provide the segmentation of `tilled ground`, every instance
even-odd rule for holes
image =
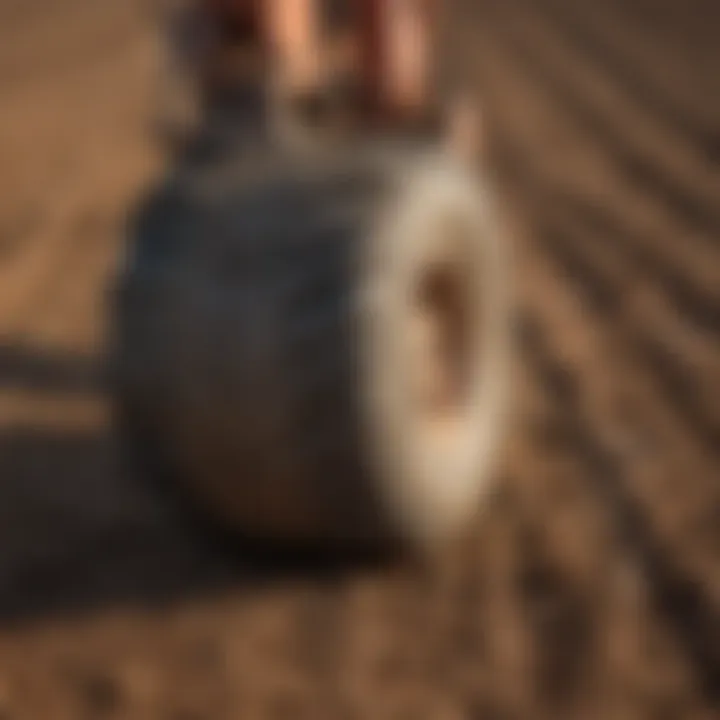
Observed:
[[[715,40],[720,14],[713,0],[495,1],[469,2],[466,43],[481,86],[515,248],[522,360],[517,384],[522,406],[495,498],[440,577],[420,577],[407,569],[300,568],[300,573],[218,551],[131,475],[111,431],[102,386],[104,287],[120,247],[123,214],[160,167],[149,141],[154,46],[147,13],[138,2],[75,0],[1,0],[0,5],[0,647],[0,718],[42,720],[88,718],[489,718],[712,718],[720,713],[720,47]]]

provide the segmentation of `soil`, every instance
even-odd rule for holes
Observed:
[[[3,720],[298,718],[584,718],[711,718],[720,715],[720,51],[716,38],[720,8],[713,0],[525,0],[468,2],[458,39],[482,93],[490,148],[513,241],[518,295],[519,411],[494,495],[468,534],[431,573],[396,563],[378,566],[288,564],[218,545],[174,510],[133,471],[111,427],[103,371],[107,279],[122,255],[124,218],[163,167],[152,133],[156,49],[150,10],[138,0],[1,0],[0,7],[0,715]]]

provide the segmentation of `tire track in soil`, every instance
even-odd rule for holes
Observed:
[[[720,337],[720,297],[710,289],[697,288],[698,284],[686,268],[681,268],[662,252],[656,252],[657,238],[640,232],[624,223],[611,207],[549,176],[532,162],[518,157],[516,151],[505,147],[503,160],[506,172],[512,175],[516,183],[524,186],[532,195],[542,194],[542,201],[549,210],[563,216],[565,224],[581,227],[588,241],[605,260],[626,276],[623,297],[627,296],[631,281],[639,283],[629,292],[634,295],[650,294],[665,311],[657,321],[667,323],[670,338],[679,334],[692,350],[705,349],[697,354],[699,358],[713,351]]]
[[[696,37],[699,26],[689,27],[685,38],[676,26],[670,30],[673,42],[663,42],[658,36],[658,21],[662,19],[663,8],[655,2],[653,34],[647,32],[648,17],[636,16],[640,4],[634,0],[619,7],[617,3],[589,4],[579,14],[577,5],[563,0],[549,0],[543,7],[544,12],[561,31],[565,38],[575,38],[575,42],[613,77],[613,81],[624,88],[626,94],[643,104],[659,123],[671,128],[682,137],[684,142],[695,150],[696,156],[716,163],[718,147],[717,114],[714,120],[706,115],[708,111],[718,112],[717,93],[697,82],[699,66],[688,63],[682,71],[678,70],[678,60],[695,45],[695,49],[703,47]],[[714,9],[711,3],[701,0],[696,11],[705,15],[705,22],[712,24]],[[703,62],[711,68],[713,57],[717,63],[717,50],[712,50]],[[687,107],[701,99],[703,106]],[[715,80],[715,90],[720,90]]]
[[[608,270],[607,261],[603,262],[603,248],[596,242],[595,253],[589,259],[587,255],[587,242],[581,244],[586,254],[578,253],[576,246],[579,239],[576,234],[568,233],[567,226],[564,231],[568,241],[561,243],[556,242],[552,243],[541,236],[549,234],[547,230],[540,229],[538,233],[538,240],[544,252],[550,252],[556,268],[560,268],[560,280],[556,279],[556,283],[573,282],[573,275],[581,275],[575,279],[575,293],[585,294],[585,304],[596,311],[592,314],[588,314],[588,320],[600,321],[598,308],[622,306],[613,295],[622,294],[626,281],[618,271],[622,271],[622,266],[614,268],[614,273]],[[699,674],[705,678],[706,690],[713,687],[714,676],[712,670],[717,659],[712,654],[712,645],[698,649],[696,637],[688,633],[687,629],[681,629],[681,633],[692,657],[699,663],[698,668]],[[623,352],[626,345],[636,343],[635,338],[640,328],[643,328],[643,318],[637,316],[626,319],[624,333],[614,344],[619,352]],[[543,228],[543,222],[547,226],[547,214],[553,215],[547,209],[553,206],[552,198],[545,194],[535,198],[534,203],[530,203],[533,211],[531,227],[533,222]],[[692,583],[688,582],[678,581],[672,590],[664,589],[672,596],[677,597],[687,593],[688,586],[692,589]],[[705,627],[717,626],[715,611],[704,609],[702,618],[705,622]],[[646,353],[635,373],[642,375],[652,370],[648,365]],[[674,419],[677,414],[677,405],[671,401],[665,413]],[[703,457],[700,463],[695,463],[700,469],[713,467],[713,461]],[[685,601],[691,605],[702,606],[707,604],[704,599],[689,601],[686,596]],[[603,322],[618,323],[623,318],[617,317],[607,317]],[[558,356],[557,347],[548,351],[550,358],[555,360]],[[646,404],[641,407],[649,407],[649,414],[653,413],[653,403],[646,400]],[[579,365],[584,369],[588,366],[588,358],[583,358]],[[597,436],[597,430],[591,427],[588,433],[592,438]],[[675,393],[675,400],[686,397],[684,392]],[[519,203],[527,207],[528,199],[526,194]],[[603,371],[602,367],[594,375],[595,383]],[[563,337],[572,333],[566,328],[562,328]],[[654,566],[658,563],[655,553],[651,553]],[[692,438],[696,433],[685,430],[685,434]],[[674,465],[676,470],[682,470],[682,462]],[[542,175],[534,188],[537,193],[537,185],[542,185]],[[524,158],[516,163],[519,168],[523,166]],[[490,23],[494,33],[497,29],[497,24]],[[662,379],[667,384],[668,378],[666,371]],[[555,368],[557,374],[561,374],[562,366]],[[566,194],[572,197],[572,190],[567,190]],[[565,302],[573,302],[571,295]],[[558,229],[551,226],[550,233]],[[712,452],[713,444],[709,442],[709,446]],[[502,82],[502,78],[497,81],[498,86]],[[550,379],[545,373],[546,383]],[[662,334],[655,328],[655,334]],[[598,271],[598,266],[606,271]],[[510,86],[517,90],[516,84]],[[489,57],[494,54],[490,50]],[[516,125],[522,123],[516,120]],[[559,203],[562,207],[562,197]],[[612,325],[614,331],[617,325]],[[532,165],[531,159],[527,164]]]
[[[628,495],[625,487],[633,478],[623,467],[616,454],[598,441],[599,432],[581,411],[572,408],[563,410],[552,431],[565,437],[582,464],[580,472],[586,480],[592,482],[601,502],[607,506],[611,524],[615,527],[625,561],[634,564],[633,574],[641,576],[646,586],[647,601],[656,614],[673,633],[678,646],[684,651],[706,700],[715,708],[720,704],[718,693],[718,638],[720,634],[720,615],[716,607],[703,593],[695,579],[684,571],[667,551],[665,542],[659,541],[656,529],[648,519],[644,507]],[[557,362],[554,348],[545,346],[542,340],[536,340],[530,352],[540,384],[552,387],[558,376],[567,375],[566,365]],[[543,335],[536,323],[530,323],[536,334]]]
[[[525,84],[530,84],[542,90],[555,109],[570,115],[582,130],[589,148],[594,137],[600,148],[612,152],[627,178],[635,185],[662,202],[675,217],[711,246],[717,246],[717,230],[720,223],[720,215],[717,209],[717,190],[694,184],[692,188],[681,182],[658,163],[657,159],[641,149],[645,143],[638,128],[625,128],[614,116],[597,112],[594,93],[577,84],[568,68],[560,68],[552,60],[552,53],[548,53],[546,48],[531,44],[521,35],[522,28],[495,3],[478,4],[477,12],[484,14],[485,23],[476,22],[483,39],[476,47],[480,54],[485,46],[490,44],[513,64],[521,66]],[[504,61],[501,67],[485,63],[482,72],[502,72],[505,66]],[[510,7],[516,11],[521,7],[513,2]],[[508,94],[514,91],[507,88]]]
[[[543,294],[533,293],[532,310],[525,313],[523,325],[526,355],[540,385],[554,396],[558,427],[552,431],[564,436],[565,450],[579,459],[583,470],[581,474],[607,513],[607,525],[616,531],[622,555],[630,554],[648,585],[650,603],[674,632],[690,661],[707,699],[714,705],[718,704],[717,681],[720,616],[716,597],[713,602],[703,591],[700,583],[683,569],[673,548],[673,539],[653,522],[652,510],[646,498],[637,498],[637,480],[643,472],[649,472],[656,492],[658,479],[653,466],[642,468],[642,462],[630,465],[616,448],[617,424],[610,399],[625,386],[637,388],[639,379],[630,374],[625,361],[613,363],[613,343],[602,337],[614,333],[611,325],[602,330],[588,320],[595,316],[584,312],[576,294],[563,288],[547,259],[527,247],[525,258],[535,272],[550,272]],[[642,396],[645,422],[649,422],[657,410]],[[568,344],[568,337],[573,337],[573,347]],[[565,312],[557,312],[561,302]],[[642,377],[643,367],[637,371]]]
[[[664,172],[676,179],[682,187],[703,199],[709,189],[715,189],[714,198],[720,197],[720,179],[717,166],[712,161],[705,146],[698,144],[698,133],[686,130],[673,121],[682,107],[667,100],[658,107],[654,95],[647,97],[647,84],[641,77],[628,88],[627,81],[632,75],[625,66],[616,67],[610,62],[615,56],[600,56],[592,50],[596,47],[587,41],[586,34],[577,31],[572,13],[559,11],[552,1],[540,13],[537,7],[523,0],[517,0],[504,9],[510,11],[512,27],[516,29],[519,42],[531,56],[542,57],[550,76],[563,75],[565,91],[570,98],[580,96],[598,120],[616,129],[617,135],[628,138],[628,144],[648,158]],[[585,88],[593,88],[589,95]]]
[[[566,194],[580,198],[589,206],[600,207],[606,215],[632,233],[633,240],[628,251],[641,243],[644,259],[653,258],[653,266],[674,267],[674,276],[681,274],[693,279],[696,290],[686,290],[685,294],[713,296],[719,279],[717,250],[696,237],[651,194],[633,184],[623,172],[623,167],[610,150],[600,146],[557,107],[549,104],[546,96],[530,81],[517,61],[496,39],[487,37],[482,44],[495,57],[501,56],[504,62],[491,65],[489,56],[479,55],[484,64],[483,76],[486,94],[497,114],[498,152],[504,165],[519,174],[527,164],[542,172],[546,183],[558,188],[567,188]]]
[[[642,360],[646,372],[667,386],[664,393],[675,413],[686,418],[694,437],[705,438],[710,457],[716,455],[716,437],[720,423],[714,405],[720,389],[717,369],[720,351],[714,337],[690,332],[681,318],[673,318],[672,311],[664,305],[662,289],[642,287],[644,278],[636,269],[628,268],[607,252],[604,236],[588,233],[587,228],[562,211],[562,205],[548,202],[541,180],[534,187],[534,198],[525,202],[526,207],[533,213],[542,247],[578,286],[578,292],[587,295],[598,317],[604,317],[625,333],[622,347],[631,349]]]
[[[503,163],[516,173],[523,173],[527,167],[543,174],[543,182],[560,193],[557,202],[584,204],[587,222],[606,226],[609,242],[614,242],[619,252],[636,255],[634,262],[647,264],[647,273],[653,273],[667,288],[667,292],[691,319],[707,329],[714,329],[720,304],[716,289],[720,279],[717,250],[700,246],[677,219],[671,216],[663,217],[664,212],[656,197],[638,190],[628,179],[612,152],[603,153],[581,129],[546,103],[546,97],[527,78],[511,56],[508,61],[493,67],[486,58],[484,75],[488,97],[494,98],[501,111],[496,120],[506,134],[502,147]],[[494,56],[503,52],[498,41],[489,38],[482,43]],[[551,127],[554,133],[542,147],[538,145],[536,136]],[[519,97],[538,100],[529,108],[521,108]],[[559,169],[557,160],[561,152],[564,161]],[[527,121],[527,114],[532,112],[532,122]]]
[[[541,193],[533,200],[522,200],[527,211],[532,210],[540,246],[557,267],[564,282],[570,284],[592,312],[591,318],[610,323],[618,338],[616,342],[618,355],[633,361],[646,382],[652,383],[654,394],[636,405],[653,408],[661,400],[671,429],[665,431],[666,441],[685,437],[684,441],[692,451],[683,455],[671,466],[680,477],[693,468],[699,473],[717,463],[717,444],[713,441],[718,430],[711,393],[717,390],[717,350],[713,345],[711,354],[704,342],[705,360],[703,365],[683,347],[672,352],[666,338],[667,323],[655,304],[632,304],[633,294],[622,288],[622,266],[614,268],[603,259],[601,242],[588,237],[583,228],[570,226]],[[717,507],[717,496],[705,496],[711,507]],[[665,350],[659,366],[657,354]],[[698,373],[704,367],[706,372]]]

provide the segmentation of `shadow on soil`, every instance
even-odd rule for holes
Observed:
[[[345,573],[375,566],[384,561],[376,556],[349,557],[259,546],[200,523],[171,491],[138,471],[126,456],[112,427],[104,426],[91,430],[50,430],[24,426],[0,430],[0,625],[60,613],[74,613],[109,605],[147,605],[174,602],[232,587],[256,588],[300,577],[327,582]],[[102,371],[92,359],[38,354],[6,347],[0,349],[0,390],[12,387],[72,395],[100,392]]]
[[[77,393],[87,393],[96,392],[100,389],[101,375],[99,363],[91,357],[72,356],[62,353],[39,352],[30,349],[8,345],[0,345],[0,389],[12,388],[36,391]]]

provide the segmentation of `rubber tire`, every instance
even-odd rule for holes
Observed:
[[[430,550],[460,531],[474,514],[491,478],[509,401],[510,317],[506,249],[487,190],[473,175],[427,147],[378,142],[314,158],[290,157],[259,149],[255,157],[230,158],[180,172],[156,191],[135,217],[115,288],[113,361],[116,408],[136,440],[141,435],[184,492],[220,523],[249,537],[304,544],[357,547],[405,544]],[[419,446],[401,389],[407,360],[401,342],[405,292],[425,263],[424,254],[430,248],[455,256],[464,267],[472,267],[472,311],[481,329],[472,350],[473,374],[462,435],[450,450],[430,452]],[[465,231],[445,234],[435,224],[449,219]]]

